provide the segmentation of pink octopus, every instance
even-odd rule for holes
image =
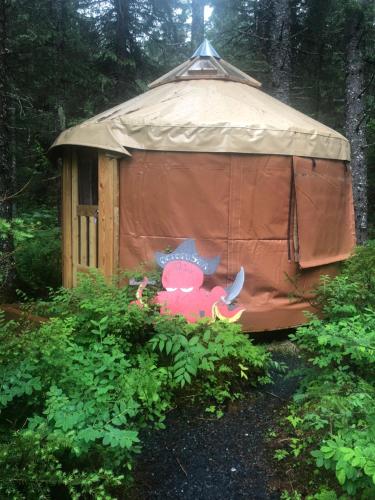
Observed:
[[[212,320],[219,319],[231,322],[238,321],[245,308],[231,306],[231,303],[240,292],[243,286],[244,278],[243,267],[238,274],[235,281],[228,290],[218,285],[209,291],[203,288],[204,275],[214,274],[220,258],[205,259],[197,253],[194,240],[185,240],[174,252],[167,254],[156,252],[156,262],[163,268],[162,283],[165,290],[158,292],[154,301],[161,306],[160,310],[161,314],[183,315],[188,322],[193,323],[203,318],[208,318]],[[144,280],[137,291],[138,304],[142,303],[142,292],[148,281]]]

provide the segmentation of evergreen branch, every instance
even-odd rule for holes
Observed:
[[[25,191],[30,184],[33,177],[29,177],[31,178],[24,184],[24,186],[15,193],[11,195],[7,195],[2,197],[0,197],[0,202],[3,203],[8,201],[17,197],[24,191]]]

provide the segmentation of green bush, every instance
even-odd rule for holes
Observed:
[[[364,247],[357,249],[353,257],[344,264],[342,274],[334,278],[325,278],[318,292],[318,298],[325,315],[324,320],[312,317],[308,325],[299,328],[291,337],[297,344],[308,362],[299,390],[295,396],[295,402],[292,411],[296,416],[294,429],[290,431],[302,441],[306,461],[310,452],[317,467],[332,471],[337,491],[356,498],[375,498],[375,272],[375,246],[373,241]],[[332,476],[328,476],[327,480],[332,480]]]
[[[361,247],[357,247],[353,256],[344,263],[342,267],[342,273],[333,279],[326,276],[322,278],[322,282],[318,290],[318,302],[321,306],[325,315],[326,319],[333,320],[347,316],[351,316],[364,311],[370,307],[375,310],[375,239]]]
[[[321,368],[328,368],[330,372],[336,369],[358,374],[366,378],[375,378],[375,366],[374,362],[375,348],[375,310],[369,310],[351,317],[341,318],[335,321],[324,321],[316,318],[312,319],[308,325],[300,327],[290,338],[295,341],[308,357],[312,364]]]
[[[48,295],[48,288],[56,288],[61,286],[61,246],[60,229],[57,225],[57,212],[49,209],[40,209],[36,211],[23,214],[9,221],[0,218],[0,239],[4,239],[11,235],[15,250],[7,254],[0,252],[0,290],[4,279],[4,274],[9,267],[15,267],[18,288],[30,295]]]
[[[163,364],[168,367],[171,387],[175,388],[184,387],[187,383],[197,386],[194,391],[202,390],[204,394],[214,397],[219,403],[228,398],[236,392],[236,382],[249,379],[253,383],[271,381],[268,377],[264,376],[264,367],[271,364],[270,354],[265,351],[263,347],[255,346],[249,341],[248,337],[241,332],[241,328],[238,324],[219,322],[209,324],[205,322],[188,324],[181,318],[170,318],[163,316],[159,316],[154,325],[155,333],[149,342],[154,352],[160,353]]]
[[[0,322],[0,404],[3,425],[0,429],[0,497],[33,499],[68,493],[72,499],[87,495],[97,498],[115,498],[119,489],[129,484],[134,457],[140,449],[140,431],[146,427],[163,428],[166,413],[174,400],[185,391],[194,391],[196,396],[212,396],[221,401],[235,397],[235,392],[244,388],[246,384],[266,381],[270,358],[262,347],[254,346],[236,325],[222,323],[189,325],[181,317],[161,317],[154,306],[142,309],[130,304],[134,297],[134,289],[109,284],[98,274],[83,278],[75,290],[59,290],[50,303],[39,304],[39,311],[54,317],[38,328],[24,327],[15,323]]]
[[[334,472],[338,482],[349,495],[363,494],[366,499],[375,494],[375,328],[375,312],[370,310],[363,314],[335,321],[325,322],[315,319],[308,326],[299,328],[293,338],[301,348],[314,368],[306,372],[299,391],[295,397],[301,420],[300,428],[307,433],[313,432],[315,449],[311,452],[318,466]]]
[[[18,220],[22,221],[23,233],[17,231],[14,236],[15,246],[15,262],[18,281],[18,285],[24,292],[37,296],[46,295],[49,288],[56,288],[61,286],[61,246],[60,227],[57,226],[57,215],[56,211],[48,209],[41,209],[30,213],[22,214]]]

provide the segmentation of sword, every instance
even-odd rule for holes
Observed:
[[[149,284],[152,285],[156,284],[156,280],[150,280],[146,278],[143,278],[143,280],[136,280],[135,278],[131,278],[129,281],[129,285],[132,286],[138,286],[143,284],[145,285]]]
[[[240,293],[243,287],[244,283],[245,275],[243,267],[241,266],[240,270],[237,274],[235,279],[231,286],[226,289],[226,296],[221,299],[226,305],[229,305]]]

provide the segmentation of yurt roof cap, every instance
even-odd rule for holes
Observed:
[[[221,58],[219,54],[206,38],[189,59],[166,74],[149,84],[149,88],[153,88],[168,83],[184,80],[209,79],[233,81],[246,84],[257,88],[261,87],[261,83]]]
[[[207,39],[203,41],[191,58],[150,84],[150,90],[62,132],[50,149],[61,146],[85,146],[108,151],[121,155],[131,155],[130,149],[161,151],[258,154],[296,156],[342,160],[350,160],[350,147],[346,138],[332,129],[261,91],[259,82],[222,59]]]
[[[204,40],[201,45],[197,48],[193,54],[190,59],[194,59],[196,57],[213,57],[217,59],[221,59],[221,58],[215,49],[207,39],[204,39]]]

